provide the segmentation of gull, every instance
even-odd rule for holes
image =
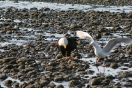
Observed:
[[[99,60],[106,57],[110,54],[111,50],[115,48],[117,44],[124,43],[128,44],[132,44],[132,39],[130,38],[116,38],[109,40],[107,44],[102,48],[101,48],[97,42],[86,32],[80,31],[76,31],[76,36],[81,39],[88,39],[88,40],[93,47],[94,48],[94,52],[97,58],[96,61],[97,62],[101,61]],[[103,64],[104,66],[104,63]]]

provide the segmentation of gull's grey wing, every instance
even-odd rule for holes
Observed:
[[[112,39],[107,43],[103,49],[103,51],[108,53],[109,52],[114,48],[115,48],[116,45],[122,43],[126,43],[127,44],[132,43],[132,39],[128,38],[115,38],[117,39]]]

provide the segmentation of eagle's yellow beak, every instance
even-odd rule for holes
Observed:
[[[65,50],[66,49],[66,45],[64,45]]]

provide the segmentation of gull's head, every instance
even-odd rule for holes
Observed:
[[[66,49],[67,44],[68,46],[68,42],[67,38],[61,38],[61,40],[60,38],[58,42],[59,46],[62,46]]]

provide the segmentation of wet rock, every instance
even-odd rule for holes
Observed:
[[[73,29],[77,27],[78,26],[74,23],[73,22],[70,26],[70,29]]]
[[[95,37],[96,39],[100,39],[102,37],[101,34],[97,33],[99,34],[96,34]]]
[[[107,79],[111,79],[109,80],[115,79],[115,77],[111,75],[108,75],[104,77]]]
[[[76,69],[76,72],[83,71],[85,71],[85,69],[80,67]]]
[[[31,70],[33,71],[29,71],[27,74],[27,76],[36,75],[37,73],[37,71],[35,70]]]
[[[6,74],[0,74],[0,80],[4,80],[8,77],[7,76]]]
[[[3,63],[8,62],[12,60],[12,58],[2,58],[4,59],[0,59],[0,62]]]
[[[62,77],[66,80],[64,81],[69,81],[69,78],[72,76],[70,75],[64,75],[64,77]]]
[[[129,56],[130,55],[132,54],[132,47],[131,49],[132,45],[130,45],[126,47],[126,52]]]
[[[84,71],[80,71],[77,73],[83,76],[85,74],[86,74],[88,73]]]
[[[106,62],[105,65],[106,67],[110,67],[111,63],[110,62]]]
[[[69,81],[68,85],[69,87],[70,88],[79,86],[80,82],[77,80],[73,80]]]
[[[25,88],[34,88],[36,87],[32,84],[28,84]],[[38,86],[37,85],[37,87],[38,87]]]
[[[4,83],[4,85],[10,87],[8,86],[12,86],[12,80],[5,80]]]
[[[58,85],[53,88],[64,88],[64,86],[62,85]]]
[[[21,62],[25,63],[29,61],[29,62],[32,61],[33,61],[33,60],[26,57],[20,57],[22,58],[18,58],[16,62],[17,63],[23,63]]]
[[[51,83],[47,85],[48,87],[53,88],[56,86],[54,83]]]
[[[21,82],[19,85],[20,88],[25,88],[28,84],[25,82]]]
[[[78,53],[74,52],[73,53],[72,51],[71,56],[74,60],[78,59],[77,60],[83,57]]]
[[[13,83],[13,88],[19,88],[19,83],[15,82],[17,83]]]
[[[127,82],[122,86],[127,87],[132,87],[132,86],[131,82]]]
[[[46,59],[45,54],[43,53],[38,53],[37,55],[36,53],[36,58],[39,59]]]
[[[45,80],[40,80],[40,85],[45,86],[47,86],[50,82],[51,81]]]
[[[71,55],[71,57],[75,57],[76,55],[76,53],[72,52]]]
[[[92,80],[91,78],[90,84],[91,86],[100,85],[101,83],[101,81],[97,78],[93,78]]]
[[[56,69],[52,66],[47,66],[46,65],[45,70],[50,71],[52,71]]]
[[[127,66],[132,67],[132,61],[129,61],[129,65]]]
[[[132,71],[127,71],[125,72],[120,72],[118,76],[122,78],[128,77],[132,77]]]
[[[56,54],[58,55],[54,58],[57,59],[61,59],[63,57],[62,54]]]
[[[118,64],[115,63],[111,63],[110,67],[114,69],[115,69],[119,67]]]
[[[88,70],[87,73],[89,74],[93,74],[95,72],[92,70]]]
[[[121,88],[121,86],[115,85],[114,84],[113,88]]]
[[[60,81],[60,82],[64,81],[64,78],[61,76],[57,76],[55,77],[54,78],[55,83],[56,82]]]
[[[59,64],[53,60],[54,61],[51,61],[47,64],[50,66],[57,66]]]
[[[106,79],[102,81],[102,85],[106,86],[109,85],[110,81],[111,80]]]
[[[122,70],[128,70],[128,68],[119,68]]]

